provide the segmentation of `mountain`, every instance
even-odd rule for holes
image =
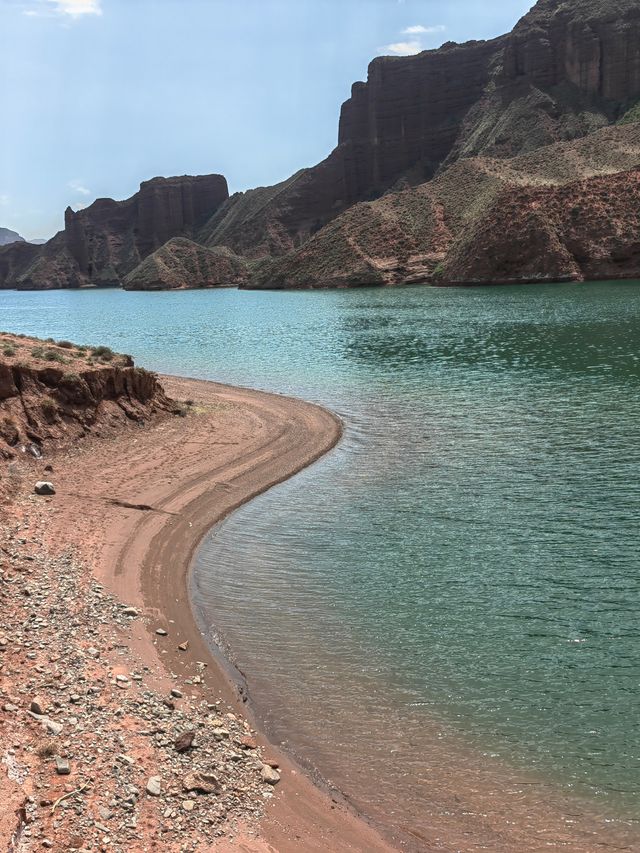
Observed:
[[[174,237],[146,258],[124,278],[123,287],[127,290],[155,290],[234,286],[246,283],[248,276],[247,262],[225,248],[207,248],[183,237]]]
[[[0,247],[0,287],[36,288],[120,285],[144,260],[173,238],[184,238],[213,250],[223,248],[250,263],[249,287],[345,286],[423,281],[446,283],[548,279],[560,275],[574,279],[597,274],[635,275],[633,202],[639,161],[635,129],[640,118],[640,0],[540,0],[509,34],[492,40],[453,44],[408,57],[378,57],[370,64],[366,82],[356,82],[341,110],[337,146],[325,160],[277,185],[229,195],[222,175],[157,179],[142,184],[138,193],[122,203],[102,198],[83,211],[65,213],[65,229],[41,248]],[[187,277],[181,260],[210,257],[174,246],[141,271],[136,282],[156,286],[202,286],[210,273]],[[520,241],[526,262],[514,263],[508,239]],[[598,216],[608,216],[621,234],[609,234]]]
[[[120,286],[125,276],[150,254],[174,236],[191,236],[228,197],[227,183],[222,175],[193,176],[158,178],[142,183],[138,192],[126,200],[99,199],[85,209],[75,212],[69,207],[65,212],[65,228],[42,246],[29,244],[29,252],[16,246],[0,248],[0,286],[22,289],[49,289],[63,287],[100,286]]]
[[[264,261],[255,269],[250,286],[257,288],[312,288],[413,283],[474,284],[640,277],[640,123],[632,123],[603,129],[582,139],[554,144],[507,160],[482,156],[459,160],[431,181],[352,206],[289,255]]]
[[[16,232],[9,229],[0,227],[0,246],[7,245],[16,242],[25,242],[23,237]]]
[[[341,108],[338,148],[320,165],[301,172],[279,186],[234,196],[220,209],[202,233],[207,246],[223,244],[253,257],[287,253],[302,244],[317,230],[355,202],[373,200],[400,183],[417,185],[428,181],[461,158],[482,155],[506,159],[560,141],[577,139],[616,122],[640,99],[640,0],[542,0],[518,23],[511,34],[486,42],[453,43],[409,57],[378,57],[369,65],[367,81],[353,84],[351,97]]]

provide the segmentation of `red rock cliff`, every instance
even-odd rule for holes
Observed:
[[[400,182],[419,185],[461,158],[482,155],[509,158],[559,141],[577,139],[616,122],[640,97],[640,0],[541,0],[508,35],[487,42],[449,43],[439,49],[408,57],[379,57],[370,64],[367,82],[354,83],[350,99],[341,108],[338,146],[326,160],[278,186],[236,195],[220,209],[203,231],[202,239],[209,245],[225,245],[254,257],[283,254],[297,248],[323,226],[355,202],[373,199]]]

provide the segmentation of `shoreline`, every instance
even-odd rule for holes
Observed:
[[[82,555],[92,559],[95,578],[124,604],[137,607],[145,618],[146,630],[131,632],[132,653],[148,664],[159,688],[169,688],[169,676],[211,702],[221,699],[256,727],[245,691],[234,686],[230,663],[212,649],[201,632],[191,606],[188,585],[193,559],[204,537],[217,523],[244,503],[315,462],[337,444],[343,432],[339,417],[313,404],[275,394],[179,377],[159,376],[170,398],[195,400],[188,417],[162,420],[134,438],[130,436],[93,440],[53,458],[57,493],[52,505],[56,513],[49,521],[48,539],[77,547]],[[310,775],[257,730],[255,737],[267,760],[278,764],[282,777],[260,823],[257,838],[251,830],[232,841],[216,841],[215,850],[274,851],[389,851],[394,849],[338,794],[319,786]],[[95,489],[90,496],[78,484],[88,483]],[[155,633],[158,626],[168,631],[166,638]],[[105,454],[107,464],[101,467],[99,456]],[[188,651],[177,649],[187,642]]]
[[[227,823],[226,838],[194,841],[190,850],[255,853],[279,853],[416,850],[470,850],[489,845],[495,850],[537,850],[532,839],[546,837],[548,846],[584,853],[600,848],[605,839],[585,812],[576,824],[578,801],[555,803],[550,812],[544,791],[530,798],[531,785],[541,782],[488,766],[449,740],[444,746],[443,776],[429,775],[431,784],[423,805],[432,819],[425,835],[403,825],[396,831],[385,822],[386,812],[364,816],[348,796],[332,787],[310,761],[296,759],[272,743],[229,659],[206,639],[189,596],[189,577],[201,540],[223,519],[252,498],[307,467],[335,447],[343,432],[339,417],[314,404],[281,395],[193,379],[161,375],[161,382],[171,398],[190,401],[187,417],[160,417],[143,426],[133,424],[60,447],[45,459],[25,461],[22,492],[12,517],[53,560],[71,551],[86,568],[86,581],[99,584],[120,607],[133,606],[138,612],[117,641],[101,630],[101,652],[111,676],[143,672],[144,689],[166,697],[179,687],[178,707],[172,715],[222,704],[234,714],[231,728],[243,725],[261,761],[280,768],[281,782],[263,793],[264,803]],[[146,823],[141,840],[145,846],[127,845],[129,853],[148,850],[164,823],[158,802],[148,797],[139,803]],[[144,778],[158,773],[158,762],[129,731],[133,778],[144,788]],[[38,479],[46,462],[57,491],[53,498],[36,498],[26,483]],[[624,847],[630,836],[623,830],[605,834]],[[7,698],[19,704],[19,683]],[[188,848],[171,846],[162,838],[167,853]],[[207,750],[196,750],[199,760],[207,761]],[[30,546],[26,537],[15,541]]]

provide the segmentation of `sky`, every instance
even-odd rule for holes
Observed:
[[[407,55],[451,41],[491,38],[510,30],[534,0],[222,0],[0,0],[0,103],[3,109],[0,142],[0,226],[12,228],[28,239],[49,238],[63,226],[64,208],[88,206],[96,197],[126,198],[134,193],[142,181],[158,175],[223,173],[232,192],[272,184],[322,160],[336,145],[340,107],[355,80],[365,80],[369,61],[379,54]]]

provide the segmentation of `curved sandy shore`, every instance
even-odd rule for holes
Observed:
[[[187,578],[195,549],[212,526],[238,506],[317,460],[338,442],[342,430],[340,420],[327,410],[299,400],[202,381],[162,377],[167,393],[175,399],[196,401],[188,418],[173,418],[125,439],[93,440],[58,459],[55,476],[58,493],[48,532],[53,542],[63,540],[80,548],[80,556],[92,561],[96,578],[122,601],[140,608],[150,620],[132,636],[134,652],[149,666],[156,687],[167,690],[174,682],[170,675],[183,682],[194,677],[197,661],[207,662],[203,684],[189,687],[211,702],[220,696],[251,720],[250,712],[218,659],[212,655],[193,618],[187,594]],[[392,849],[379,835],[344,804],[315,786],[288,758],[258,737],[268,754],[282,767],[283,777],[261,823],[259,839],[253,832],[215,845],[215,850],[276,851],[386,851]],[[154,632],[160,626],[167,628],[171,642],[164,642]],[[190,644],[186,653],[176,648],[183,642]]]
[[[4,551],[20,565],[19,548],[38,547],[34,554],[53,559],[56,589],[65,581],[63,556],[71,550],[86,581],[85,598],[92,574],[120,603],[136,606],[140,617],[115,625],[113,614],[102,608],[83,639],[73,630],[67,642],[64,624],[50,623],[53,657],[38,668],[44,674],[54,660],[66,663],[70,652],[80,652],[99,636],[101,717],[77,781],[86,781],[90,764],[97,781],[92,804],[104,803],[105,783],[113,774],[113,756],[96,747],[109,742],[114,755],[126,746],[133,756],[132,778],[142,790],[148,778],[160,773],[169,787],[173,774],[171,751],[147,748],[149,718],[163,726],[163,718],[141,714],[139,699],[148,694],[166,698],[175,687],[183,693],[176,715],[223,699],[238,715],[233,724],[256,723],[221,657],[211,653],[193,617],[186,584],[194,552],[209,529],[233,509],[316,460],[334,446],[341,434],[341,422],[330,412],[300,400],[201,381],[164,377],[163,383],[173,399],[194,401],[186,418],[167,417],[140,428],[134,424],[100,435],[100,426],[79,443],[58,450],[51,458],[56,492],[54,498],[36,499],[31,484],[43,474],[45,460],[33,461],[11,523],[13,534]],[[243,796],[247,807],[233,813],[247,822],[220,840],[210,841],[197,834],[187,840],[179,825],[169,842],[159,801],[150,797],[140,799],[137,838],[127,842],[127,853],[197,850],[298,853],[408,850],[484,850],[531,853],[544,849],[588,853],[604,849],[639,849],[634,826],[612,825],[576,800],[558,797],[545,782],[494,763],[449,738],[440,742],[436,732],[425,760],[436,767],[422,784],[429,833],[418,834],[411,826],[399,826],[395,849],[335,792],[318,786],[296,765],[258,734],[263,760],[279,764],[283,776],[276,788]],[[11,718],[18,719],[25,737],[37,736],[19,714],[31,665],[17,644],[3,692],[13,706],[0,722],[17,742]],[[61,793],[67,775],[54,782],[47,762],[36,763],[28,784],[36,783]],[[117,688],[117,674],[140,678],[125,695]],[[125,727],[121,718],[123,695],[130,697],[131,717]],[[29,789],[9,785],[9,795],[22,802]],[[161,807],[180,802],[180,796],[169,791]],[[80,708],[72,703],[62,717],[68,721]],[[384,793],[385,778],[379,767],[376,782]],[[45,602],[46,591],[35,585],[35,596]],[[72,598],[72,614],[86,603]],[[6,815],[15,826],[17,811],[13,807]],[[385,831],[385,812],[374,813]],[[35,755],[36,741],[22,754]],[[44,633],[37,648],[47,649]]]

